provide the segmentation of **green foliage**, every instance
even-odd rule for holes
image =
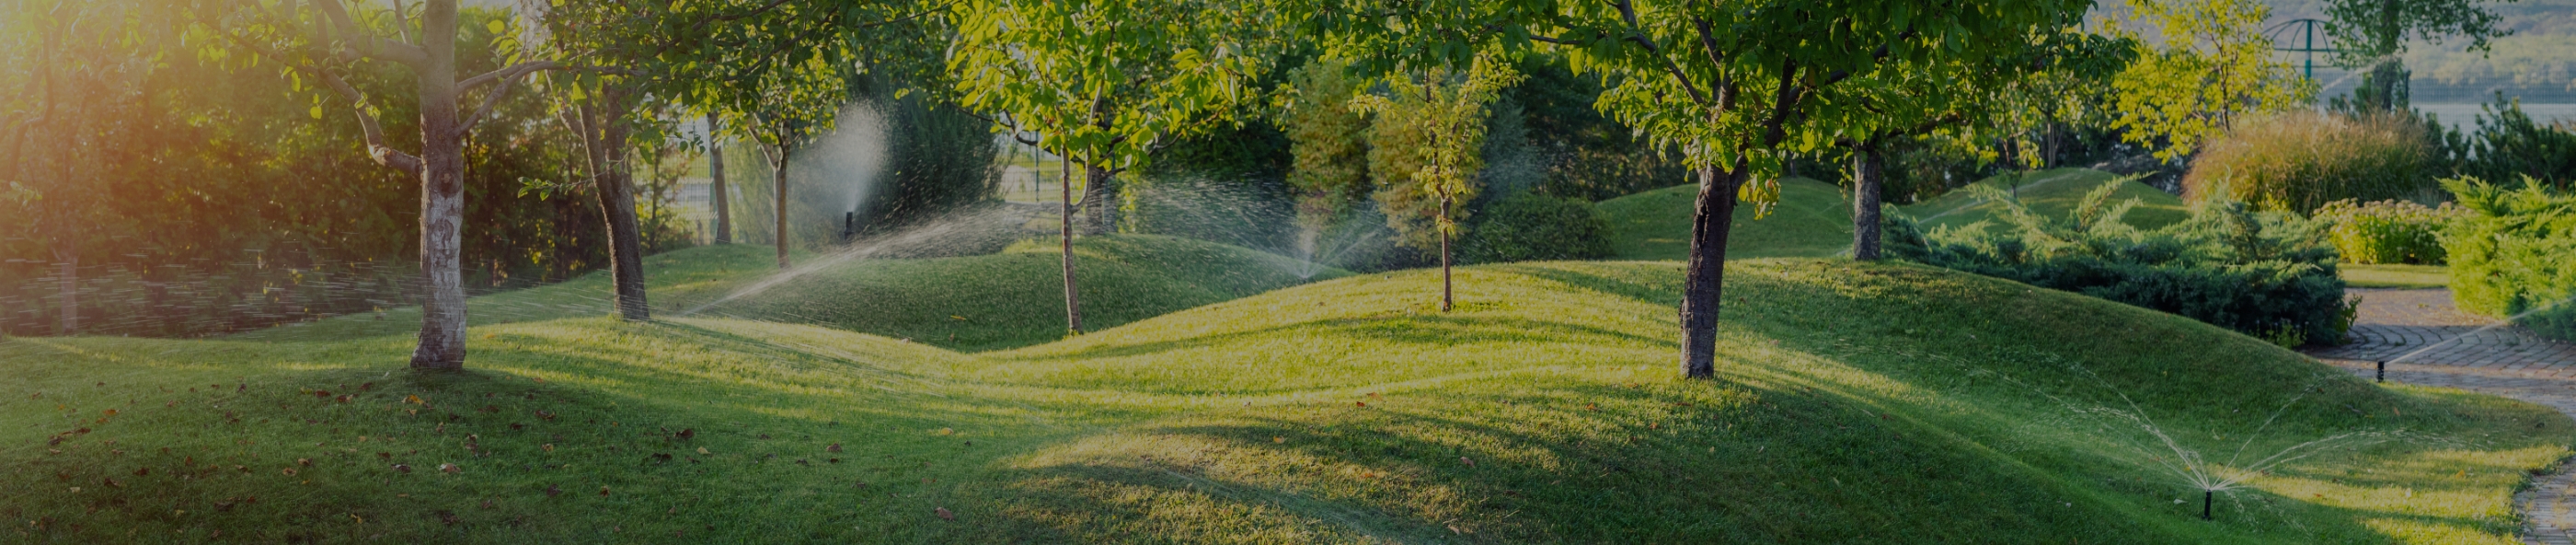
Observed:
[[[2348,68],[2369,67],[2365,81],[2355,89],[2353,105],[2366,110],[2383,113],[2406,109],[2407,81],[2411,79],[2411,71],[2404,68],[2401,57],[2409,43],[2420,42],[2438,45],[2448,38],[2465,38],[2468,42],[2467,51],[2486,53],[2493,39],[2512,34],[2512,30],[2496,27],[2503,19],[2478,0],[2327,0],[2323,9],[2329,20],[2327,30],[2337,51],[2334,62]]]
[[[2576,190],[2576,133],[2563,123],[2544,125],[2537,123],[2520,109],[2520,99],[2507,100],[2500,92],[2494,101],[2483,105],[2485,113],[2475,118],[2477,129],[2471,136],[2474,147],[2471,157],[2460,165],[2459,175],[2483,179],[2502,180],[2528,176],[2563,190]]]
[[[1609,225],[1589,202],[1524,191],[1514,193],[1487,206],[1468,236],[1461,241],[1464,261],[1471,263],[1492,263],[1522,261],[1603,259],[1612,256]]]
[[[1443,240],[1457,238],[1458,224],[1469,215],[1465,204],[1482,191],[1485,140],[1490,117],[1487,105],[1520,79],[1517,73],[1497,58],[1479,58],[1465,71],[1440,66],[1386,80],[1387,95],[1358,95],[1350,107],[1373,116],[1370,121],[1369,172],[1379,185],[1374,195],[1400,245],[1425,250],[1441,249]]]
[[[1290,81],[1280,93],[1281,126],[1285,127],[1294,161],[1286,182],[1297,194],[1297,224],[1307,231],[1319,231],[1347,212],[1353,202],[1365,197],[1371,188],[1369,162],[1373,154],[1368,147],[1369,125],[1365,114],[1350,107],[1362,83],[1350,77],[1346,63],[1332,59],[1318,59],[1291,71]],[[1310,246],[1314,243],[1308,240],[1301,243]]]
[[[2444,232],[2443,243],[2451,264],[2451,288],[2462,309],[2494,316],[2521,316],[2517,321],[2542,334],[2576,341],[2576,278],[2576,194],[2550,188],[2536,180],[2525,177],[2519,187],[2501,187],[2473,178],[2444,179],[2443,186],[2457,196],[2459,204],[2475,214]]]
[[[2112,127],[2121,129],[2127,142],[2154,150],[2155,157],[2171,161],[2190,156],[2205,143],[2223,136],[2247,113],[2292,110],[2310,103],[2314,90],[2287,62],[2274,59],[2273,43],[2261,34],[2270,9],[2258,0],[2130,0],[2128,4],[2140,29],[2121,28],[2112,32],[2123,35],[2157,35],[2162,46],[2141,39],[2137,59],[2112,81],[2114,92]]]
[[[1573,72],[1566,55],[1538,52],[1523,57],[1517,68],[1527,79],[1507,91],[1503,97],[1518,105],[1531,149],[1546,171],[1538,190],[1551,195],[1597,202],[1687,182],[1689,175],[1679,155],[1652,145],[1651,138],[1630,129],[1595,107],[1606,86],[1595,76]]]
[[[2329,202],[2347,199],[2364,201],[2425,198],[2434,185],[2438,163],[2427,143],[2423,125],[2401,115],[2371,114],[2358,118],[2311,112],[2291,112],[2241,123],[2197,157],[2183,182],[2187,201],[2218,199],[2248,202],[2259,209],[2311,214]]]
[[[1003,169],[989,123],[965,111],[926,99],[927,93],[906,93],[911,87],[895,86],[875,92],[869,103],[882,113],[887,160],[872,177],[877,185],[862,212],[869,232],[888,232],[936,220],[944,216],[995,202]]]
[[[2139,201],[2111,204],[2108,199],[2127,179],[2102,185],[2061,218],[2036,214],[2001,191],[1982,185],[1970,189],[2008,206],[2004,225],[1976,224],[1961,228],[1942,227],[1926,232],[1910,218],[1891,213],[1887,242],[1890,254],[1912,261],[2083,294],[2183,316],[2288,346],[2341,343],[2350,321],[2338,318],[2347,306],[2333,248],[2324,242],[2323,225],[2280,212],[2256,212],[2241,203],[2212,200],[2196,206],[2189,221],[2156,230],[2139,230],[2121,220]]]
[[[1082,164],[1113,172],[1142,166],[1155,144],[1236,122],[1240,111],[1235,106],[1250,99],[1250,85],[1265,71],[1267,58],[1253,50],[1259,43],[1249,35],[1260,29],[1251,11],[1209,0],[1173,1],[1147,0],[975,0],[955,7],[956,42],[947,63],[965,107],[997,116],[1009,130],[1037,133],[1044,149]]]
[[[2314,218],[2331,223],[2329,238],[2347,264],[2406,264],[2437,265],[2445,263],[2446,254],[2441,243],[2441,232],[2449,225],[2470,215],[2467,210],[2446,202],[2435,208],[2409,201],[2387,200],[2362,204],[2352,200],[2342,200],[2329,203],[2315,212]]]

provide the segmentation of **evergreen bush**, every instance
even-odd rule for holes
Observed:
[[[2334,249],[2325,242],[2321,223],[2278,212],[2258,212],[2241,202],[2217,199],[2196,205],[2188,221],[2150,231],[2137,229],[2120,220],[2138,201],[2110,204],[2107,197],[2129,178],[2122,178],[2088,194],[2066,218],[2042,217],[2000,190],[1985,185],[1969,188],[2006,205],[2005,225],[1982,223],[1924,231],[1915,221],[1890,208],[1886,228],[1888,253],[1901,259],[2063,290],[2179,315],[2291,347],[2313,343],[2340,343],[2351,321]]]
[[[2442,240],[2450,258],[2453,296],[2462,309],[2497,316],[2519,316],[2518,323],[2546,336],[2576,341],[2576,305],[2567,302],[2576,296],[2576,194],[2551,189],[2542,181],[2525,176],[2520,188],[2502,188],[2472,177],[2443,180],[2444,187],[2458,196],[2460,205],[2473,213],[2446,232]]]
[[[2349,199],[2329,203],[2317,211],[2316,218],[2330,223],[2329,238],[2346,263],[2367,264],[2413,264],[2438,265],[2445,263],[2446,255],[2440,240],[2440,234],[2446,225],[2469,214],[2467,210],[2446,202],[2438,207],[2429,207],[2409,201],[2387,200],[2363,204]]]

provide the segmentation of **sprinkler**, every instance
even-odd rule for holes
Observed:
[[[2387,361],[2382,360],[2377,362],[2377,366],[2375,380],[2379,383],[2384,383],[2385,380]]]
[[[847,243],[854,239],[858,229],[858,217],[855,211],[845,212],[842,230],[840,236],[842,242]]]
[[[2211,508],[2213,503],[2214,491],[2204,490],[2204,505],[2203,520],[2213,520]]]

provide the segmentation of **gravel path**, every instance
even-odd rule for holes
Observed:
[[[2450,387],[2499,395],[2549,406],[2576,416],[2576,344],[2543,339],[2513,326],[2477,332],[2495,320],[2458,312],[2447,289],[2416,290],[2352,289],[2364,299],[2351,333],[2355,343],[2309,352],[2320,361],[2349,369],[2368,378],[2377,372],[2376,363],[2413,354],[2404,361],[2387,365],[2387,381]],[[2527,520],[2522,541],[2533,544],[2576,545],[2576,471],[2561,470],[2543,477],[2529,489],[2516,494],[2515,501]],[[2423,349],[2457,337],[2455,342]]]

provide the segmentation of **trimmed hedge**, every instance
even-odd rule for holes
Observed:
[[[1969,189],[2007,205],[2002,226],[1986,222],[1925,232],[1914,220],[1890,209],[1885,241],[1890,254],[1902,259],[2067,291],[2179,315],[2291,347],[2313,343],[2338,345],[2351,325],[2352,307],[2344,298],[2345,283],[2337,275],[2338,254],[2324,240],[2322,224],[2280,212],[2255,212],[2243,203],[2216,199],[2196,206],[2188,221],[2150,231],[2135,229],[2120,219],[2137,201],[2111,205],[2105,201],[2125,178],[2090,193],[2064,219],[2039,216],[2001,191],[1982,185]]]
[[[2522,315],[2517,322],[2545,336],[2576,341],[2576,299],[2576,194],[2550,189],[2544,183],[2525,176],[2520,188],[2504,189],[2475,178],[2444,179],[2444,187],[2458,196],[2461,206],[2474,213],[2449,230],[2442,239],[2451,261],[2451,284],[2456,301],[2462,309],[2497,316]]]
[[[2389,200],[2358,204],[2355,200],[2347,199],[2329,203],[2317,211],[2316,218],[2330,223],[2329,238],[2347,263],[2366,264],[2410,264],[2439,265],[2445,262],[2446,254],[2439,236],[2447,224],[2469,216],[2468,210],[2446,203],[2436,208],[2408,201]]]

